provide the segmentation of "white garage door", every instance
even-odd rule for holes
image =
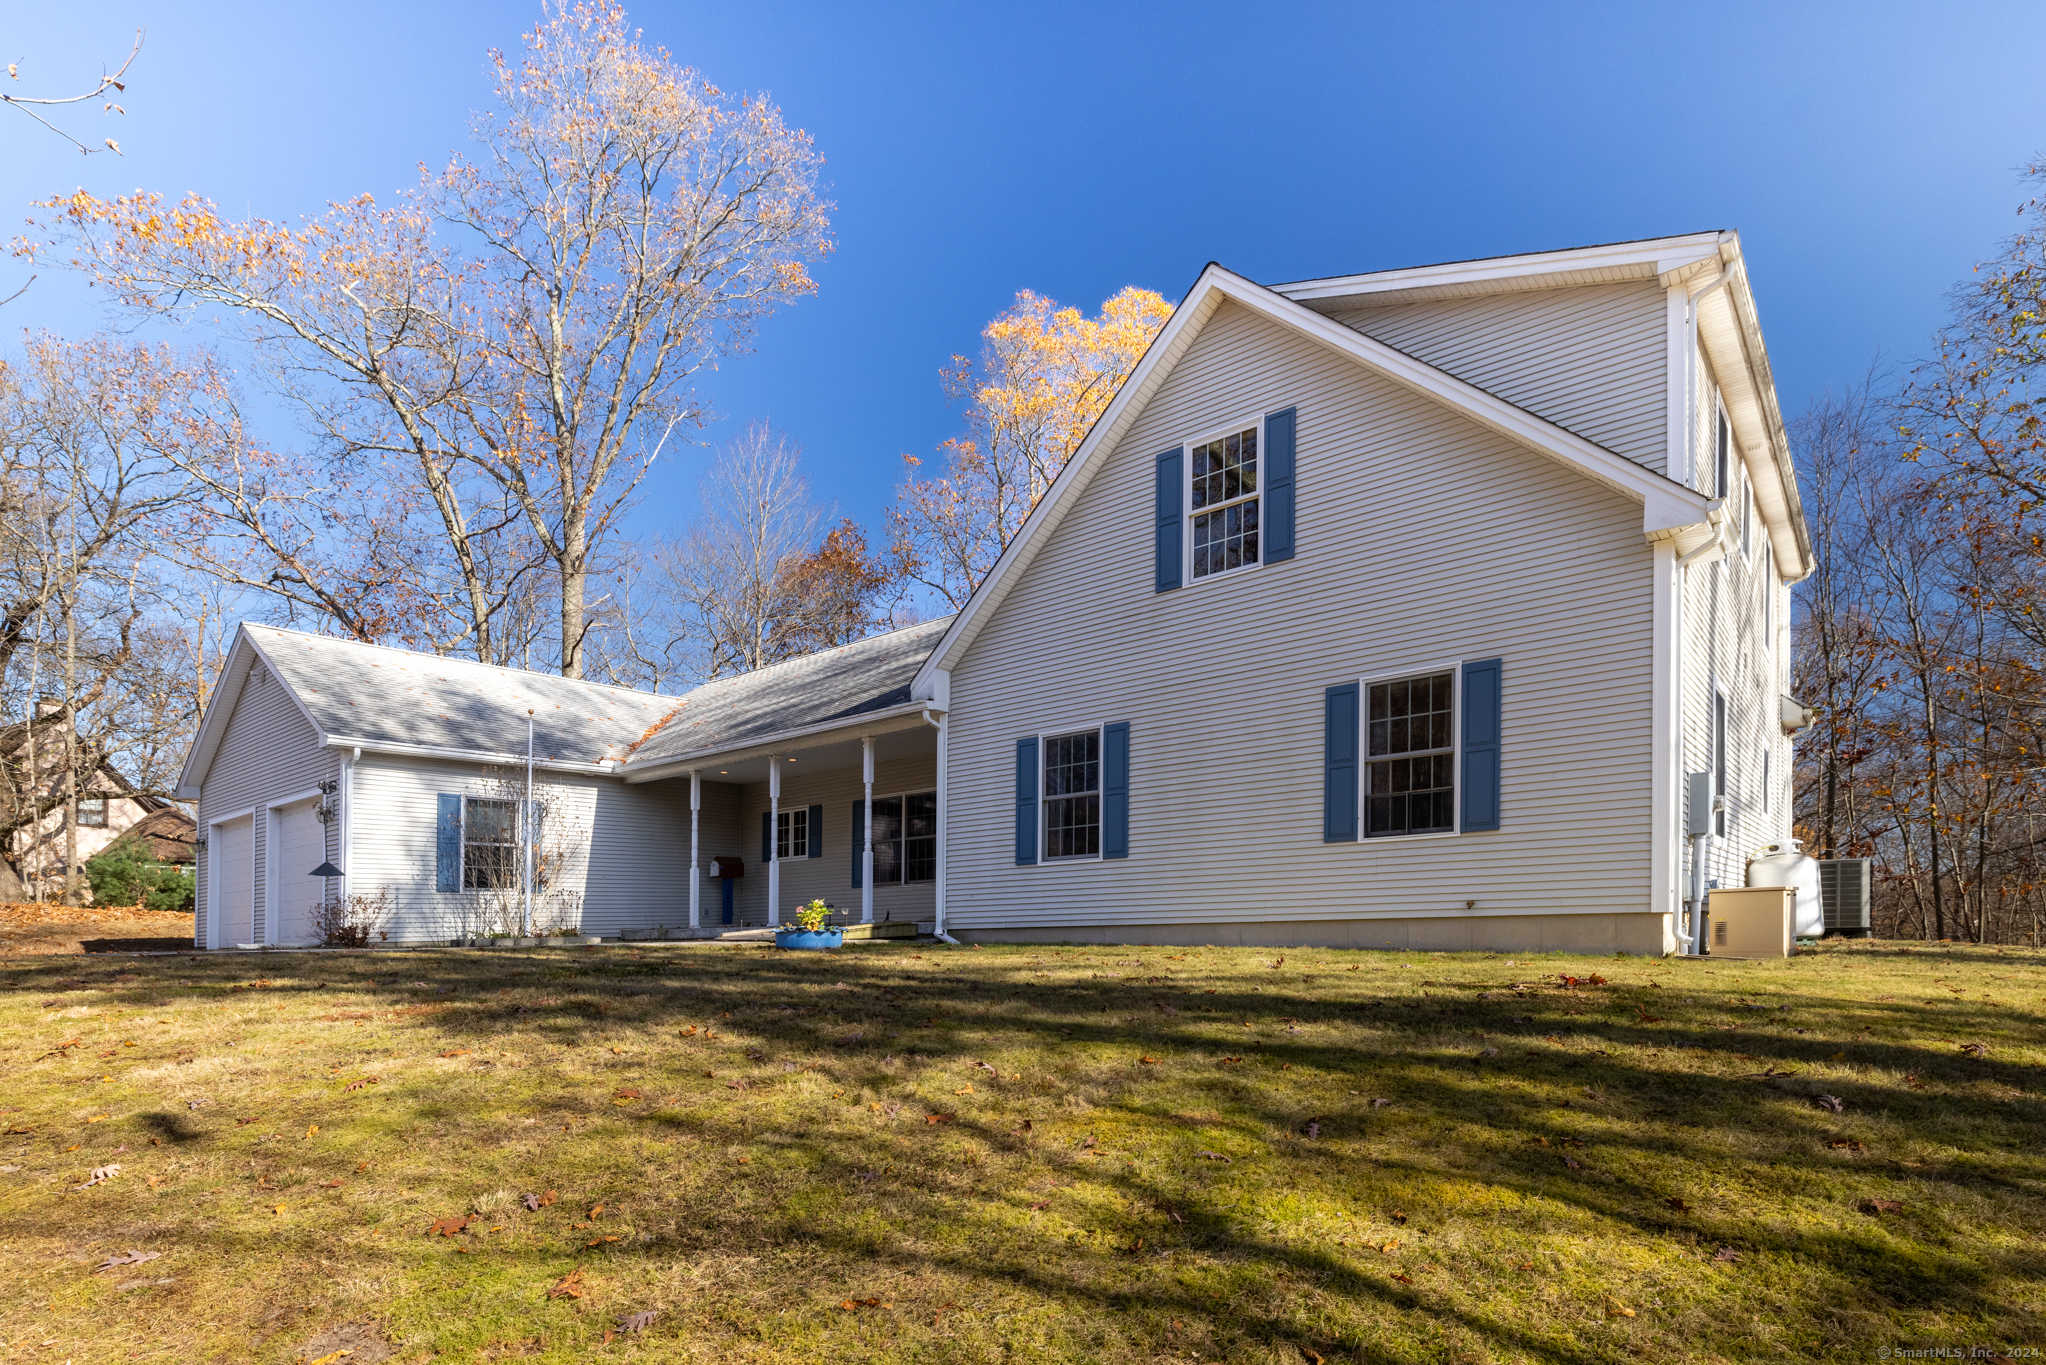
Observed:
[[[318,803],[317,798],[278,810],[277,819],[279,848],[275,863],[276,883],[271,901],[278,918],[271,941],[280,944],[311,944],[318,940],[312,915],[328,883],[309,874],[326,861],[324,828],[313,815]]]
[[[209,848],[212,858],[211,888],[214,894],[209,909],[213,925],[212,945],[225,948],[253,941],[254,867],[254,816],[247,816],[214,826]]]

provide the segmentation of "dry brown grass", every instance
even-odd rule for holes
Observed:
[[[171,913],[146,910],[138,906],[70,907],[46,903],[0,903],[0,957],[20,955],[75,954],[90,952],[189,949],[193,941],[193,915],[189,912]]]
[[[1884,1346],[2046,1347],[2046,1113],[2040,1089],[2046,960],[2031,952],[1870,944],[1766,963],[1190,949],[856,947],[828,956],[677,944],[612,949],[30,960],[0,962],[6,1136],[0,1142],[0,1333],[21,1358],[84,1361],[370,1359],[816,1361],[1868,1361]],[[93,1268],[130,1247],[160,1256],[131,1267]]]

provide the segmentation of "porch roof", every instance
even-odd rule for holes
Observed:
[[[621,771],[629,778],[749,749],[783,738],[824,742],[848,726],[871,725],[885,729],[915,723],[923,705],[912,701],[909,683],[952,621],[948,616],[728,679],[711,682],[692,691],[632,749]]]

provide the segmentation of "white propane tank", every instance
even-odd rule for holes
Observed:
[[[1795,935],[1799,938],[1819,939],[1824,934],[1824,918],[1818,861],[1799,851],[1799,840],[1789,839],[1763,846],[1751,858],[1747,867],[1747,886],[1752,887],[1792,887],[1796,889],[1795,914]]]

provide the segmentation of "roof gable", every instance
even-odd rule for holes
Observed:
[[[1115,448],[1203,328],[1224,303],[1235,303],[1278,323],[1412,391],[1432,399],[1525,448],[1552,459],[1644,506],[1644,532],[1651,534],[1704,522],[1707,499],[1662,475],[1471,384],[1211,262],[1123,386],[917,675],[913,694],[920,698],[942,698],[940,674],[958,659],[1083,492],[1109,452]]]

